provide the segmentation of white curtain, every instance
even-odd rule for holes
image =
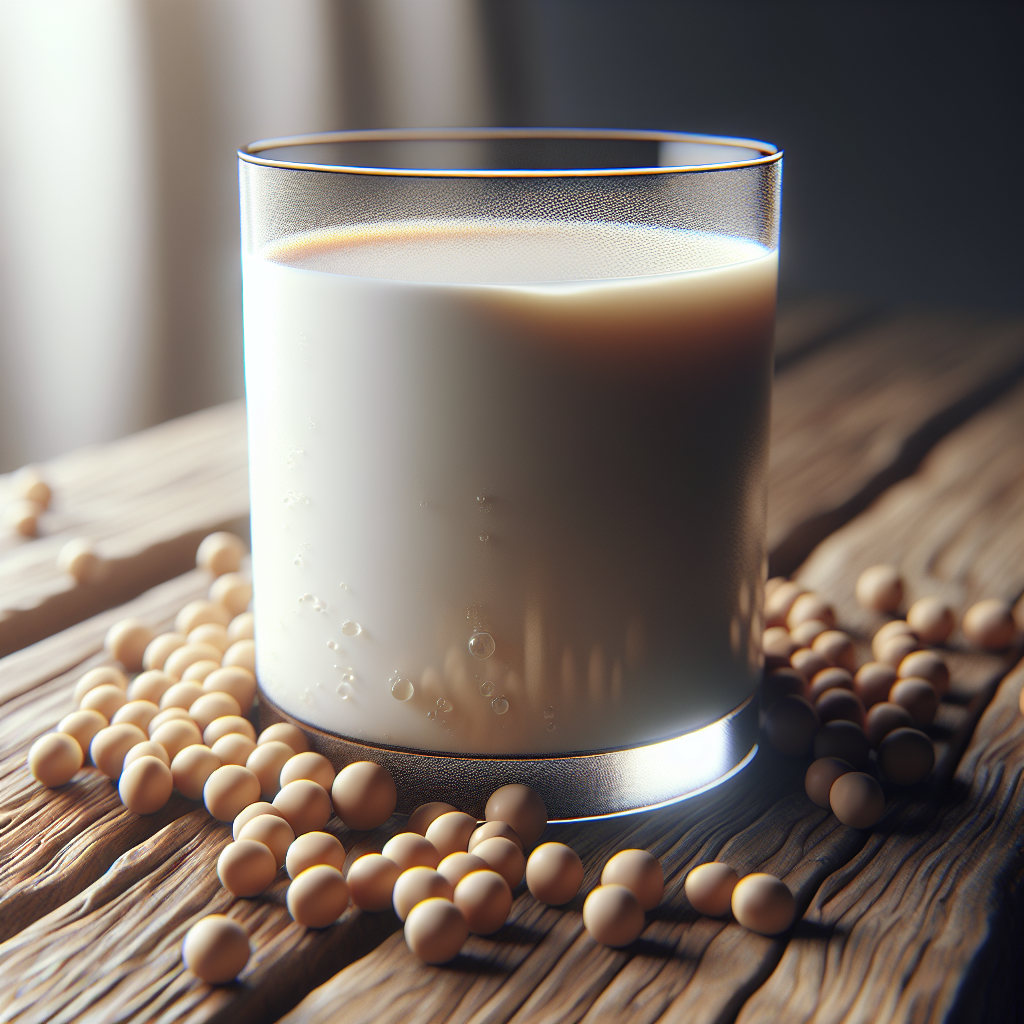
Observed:
[[[158,421],[242,395],[236,148],[253,139],[350,125],[370,118],[380,125],[487,124],[490,108],[475,0],[92,0],[0,0],[0,470],[119,436]]]

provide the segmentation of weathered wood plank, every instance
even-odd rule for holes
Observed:
[[[773,398],[768,501],[768,544],[773,573],[792,573],[819,542],[870,504],[887,487],[910,474],[936,441],[1013,385],[1024,372],[1024,321],[986,318],[950,313],[902,313],[875,322],[812,353],[777,378]]]
[[[119,604],[192,567],[199,540],[214,529],[230,528],[247,533],[248,495],[244,406],[236,402],[171,421],[111,444],[79,450],[48,462],[42,470],[54,493],[51,508],[42,519],[41,536],[34,539],[0,535],[0,655],[15,651],[100,611]],[[108,577],[101,582],[83,587],[57,569],[56,558],[65,541],[78,537],[88,538],[111,564]],[[9,499],[11,477],[0,477],[0,507]]]

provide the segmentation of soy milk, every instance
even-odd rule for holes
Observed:
[[[474,754],[551,753],[632,746],[695,729],[728,713],[753,693],[758,675],[766,458],[777,256],[749,242],[676,230],[605,224],[473,221],[396,223],[291,238],[244,259],[245,336],[258,675],[266,696],[297,718],[350,738],[400,747]]]

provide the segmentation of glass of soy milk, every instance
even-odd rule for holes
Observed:
[[[245,348],[257,665],[263,718],[298,722],[337,765],[362,758],[382,762],[397,776],[402,807],[435,798],[474,813],[502,783],[525,782],[541,791],[553,819],[610,814],[672,801],[713,785],[748,760],[755,745],[765,551],[765,489],[783,154],[764,142],[646,131],[462,129],[345,132],[262,141],[240,152]]]

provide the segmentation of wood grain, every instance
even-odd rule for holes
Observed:
[[[50,510],[41,519],[41,535],[33,540],[0,533],[0,655],[15,651],[99,612],[122,603],[153,586],[193,567],[199,541],[214,529],[225,528],[248,534],[248,494],[244,406],[237,402],[180,418],[104,446],[83,449],[50,461],[40,469],[54,492]],[[66,541],[80,536],[90,540],[101,555],[112,563],[105,581],[84,587],[59,571],[55,558]],[[12,485],[9,476],[0,478],[0,507],[8,501]]]

